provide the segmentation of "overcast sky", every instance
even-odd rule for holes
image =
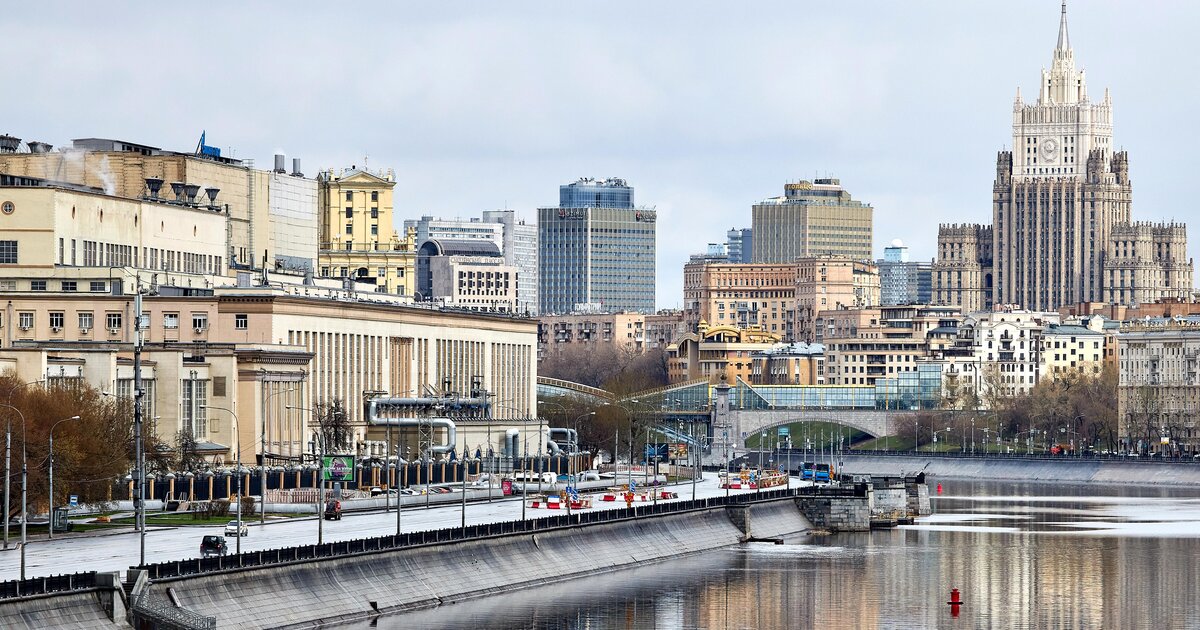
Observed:
[[[0,45],[6,74],[0,97],[0,133],[62,145],[77,137],[115,137],[176,150],[191,150],[204,128],[209,144],[267,166],[276,150],[303,159],[305,171],[356,164],[397,170],[396,222],[423,214],[464,217],[507,206],[533,222],[537,206],[556,205],[558,186],[582,176],[621,176],[635,186],[638,203],[658,208],[658,305],[680,306],[683,262],[732,227],[749,227],[752,203],[781,193],[786,180],[835,175],[854,196],[875,206],[875,254],[893,238],[904,239],[917,259],[934,257],[938,222],[989,221],[996,152],[1011,143],[1011,106],[1018,85],[1030,100],[1055,45],[1060,7],[1057,0],[701,3],[643,2],[317,3],[193,3],[25,2],[4,7]],[[1075,0],[1068,7],[1071,41],[1094,101],[1112,89],[1115,144],[1130,151],[1136,219],[1191,221],[1193,253],[1200,238],[1194,188],[1198,86],[1194,26],[1200,19],[1200,3]]]

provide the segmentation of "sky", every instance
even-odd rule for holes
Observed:
[[[0,132],[61,146],[78,137],[113,137],[174,150],[193,150],[201,132],[228,155],[268,166],[275,152],[302,159],[305,172],[356,165],[396,170],[396,223],[425,214],[453,218],[506,207],[532,223],[537,207],[557,205],[558,186],[583,176],[624,178],[635,187],[637,203],[658,209],[658,306],[677,309],[682,303],[682,265],[732,227],[749,227],[752,203],[781,194],[786,181],[836,176],[853,196],[875,206],[875,255],[895,237],[909,245],[913,259],[933,259],[939,222],[990,222],[996,152],[1011,144],[1011,110],[1017,87],[1031,101],[1056,42],[1060,10],[1058,0],[859,2],[455,2],[253,3],[213,0],[201,3],[27,2],[4,8],[0,44],[6,77],[0,95]],[[1189,121],[1200,99],[1200,60],[1192,28],[1200,19],[1200,2],[1074,0],[1068,4],[1070,40],[1094,101],[1110,87],[1114,105],[1114,143],[1130,153],[1135,219],[1199,222],[1188,171],[1200,132]]]

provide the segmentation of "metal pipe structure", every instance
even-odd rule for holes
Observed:
[[[76,415],[56,422],[52,425],[49,435],[49,472],[48,476],[49,484],[49,501],[48,505],[49,517],[48,536],[52,541],[54,526],[53,520],[54,514],[54,460],[53,439],[54,429],[63,422],[74,420],[79,420],[80,416]]]

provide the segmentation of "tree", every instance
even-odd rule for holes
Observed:
[[[350,447],[353,434],[352,428],[342,398],[332,398],[328,402],[319,400],[313,406],[315,419],[317,426],[317,437],[321,451],[326,454],[343,452]]]
[[[179,431],[176,436],[176,449],[178,470],[184,472],[195,472],[203,468],[204,464],[203,456],[198,452],[196,439],[192,432],[188,431]]]

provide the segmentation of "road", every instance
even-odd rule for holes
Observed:
[[[26,578],[87,571],[124,571],[138,562],[139,540],[135,532],[100,536],[61,536],[52,540],[31,541],[26,550]],[[150,527],[146,534],[146,561],[151,563],[197,558],[201,537],[208,534],[223,535],[223,526],[198,526],[194,527]],[[313,544],[317,542],[317,519],[310,517],[269,522],[264,525],[249,520],[249,534],[242,539],[242,552]],[[323,521],[323,541],[329,542],[388,535],[396,533],[396,512],[345,513],[340,521]],[[461,504],[427,508],[406,507],[401,515],[402,532],[440,529],[459,526],[462,522]],[[467,503],[466,522],[470,525],[522,519],[521,500],[517,497],[489,502]],[[0,580],[16,580],[20,574],[20,552],[14,548],[0,552]],[[726,490],[718,488],[715,474],[710,473],[696,483],[696,497],[703,498],[724,495]],[[533,519],[559,515],[566,511],[526,508],[526,518]],[[692,484],[682,483],[669,487],[678,493],[681,500],[692,499]],[[624,507],[624,502],[603,502],[595,495],[592,511]],[[231,553],[235,552],[236,538],[226,538]],[[754,490],[730,490],[732,494],[754,493]],[[793,478],[793,488],[802,483]]]

